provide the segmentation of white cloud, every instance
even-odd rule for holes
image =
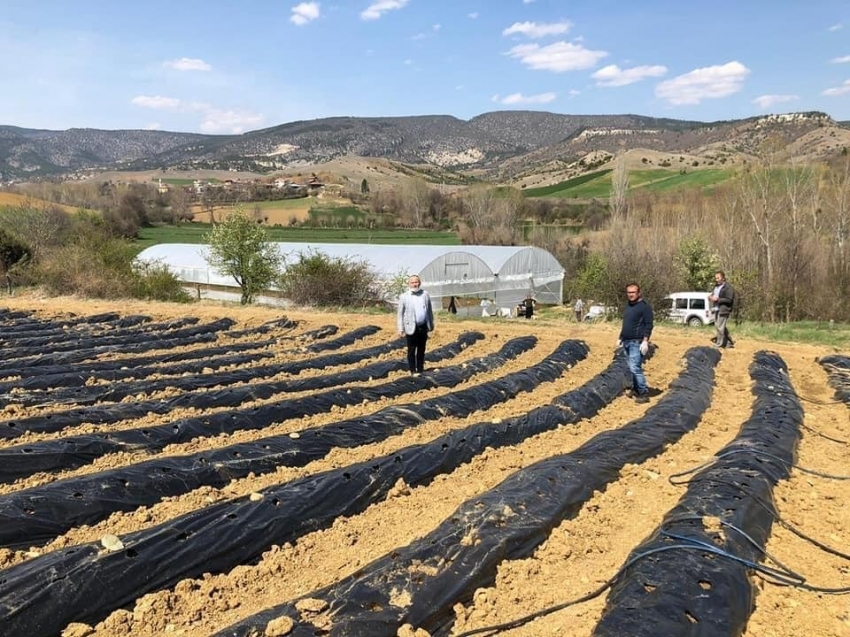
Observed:
[[[595,51],[587,49],[581,45],[561,41],[545,46],[534,44],[517,45],[508,51],[508,55],[518,59],[530,68],[537,70],[547,70],[555,72],[563,72],[588,69],[594,67],[600,60],[609,54],[604,51]]]
[[[290,21],[297,26],[303,26],[320,17],[320,3],[316,2],[303,2],[291,8],[293,13],[290,17]]]
[[[424,39],[428,37],[428,35],[424,33],[417,33],[416,35],[412,36],[411,40],[420,40]]]
[[[360,15],[361,19],[366,20],[377,20],[385,13],[392,10],[397,10],[403,8],[408,4],[409,0],[379,0],[374,2],[365,10]]]
[[[581,91],[576,89],[571,89],[568,93],[570,97],[574,97],[580,95],[581,93]]]
[[[797,95],[762,95],[752,100],[752,103],[756,104],[761,110],[766,110],[777,104],[797,100],[801,98]]]
[[[185,102],[179,99],[159,96],[136,96],[130,102],[141,107],[156,109],[167,109],[185,113],[199,113],[203,118],[199,128],[201,132],[212,134],[237,134],[258,127],[264,120],[263,115],[244,111],[218,109],[205,102]],[[156,124],[157,129],[160,124]]]
[[[175,60],[167,61],[163,63],[163,66],[180,71],[209,71],[212,69],[211,65],[200,59],[190,58],[185,57]]]
[[[441,29],[441,25],[440,23],[436,23],[432,25],[432,30],[434,31],[438,31]]]
[[[634,67],[627,69],[621,69],[616,65],[607,65],[590,76],[597,80],[597,86],[606,87],[616,87],[623,86],[638,82],[649,77],[659,77],[667,74],[667,68],[660,65],[647,66],[647,65]]]
[[[468,18],[473,19],[473,20],[478,18],[480,14],[477,12],[472,12],[468,14]]]
[[[211,109],[205,113],[204,119],[200,126],[200,131],[209,134],[239,134],[247,130],[257,129],[262,123],[265,118],[260,114],[252,113],[243,111]]]
[[[840,23],[838,23],[828,27],[828,31],[833,32],[841,30],[844,26]]]
[[[162,127],[160,123],[158,122],[151,122],[143,127],[143,130],[160,130]]]
[[[844,63],[850,63],[850,55],[846,55],[848,56],[844,56],[833,58],[830,63],[835,63],[839,64]]]
[[[502,35],[507,36],[517,34],[525,35],[530,38],[539,38],[566,33],[572,27],[572,23],[566,21],[555,23],[538,23],[525,21],[527,22],[517,22],[502,31]]]
[[[702,100],[726,97],[739,91],[750,72],[744,65],[736,61],[722,65],[718,65],[696,69],[690,72],[660,83],[655,87],[655,95],[675,105],[688,105],[699,104]]]
[[[536,0],[523,0],[523,4],[530,4],[534,2]]]
[[[495,95],[492,97],[492,101],[507,105],[530,104],[545,104],[551,102],[556,99],[557,95],[553,91],[539,94],[526,96],[521,93],[515,93],[502,97]]]
[[[413,60],[411,59],[405,59],[403,62],[404,65],[408,65],[408,66],[413,64]]]
[[[160,96],[148,96],[140,95],[131,99],[132,104],[146,108],[157,109],[175,109],[181,107],[181,100],[176,98],[172,98]]]
[[[827,89],[822,92],[822,95],[827,96],[838,96],[850,93],[850,79],[845,80],[841,86]]]

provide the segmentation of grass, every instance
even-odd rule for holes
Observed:
[[[529,198],[542,197],[573,197],[572,191],[580,186],[604,177],[611,172],[611,169],[604,170],[585,174],[559,183],[544,187],[527,189],[523,190],[524,196]],[[610,178],[607,182],[607,190],[610,190]],[[569,193],[563,194],[568,191]]]
[[[828,321],[800,321],[788,323],[778,323],[772,324],[753,321],[742,321],[736,325],[734,319],[729,322],[729,330],[734,341],[740,338],[750,338],[767,341],[828,346],[840,351],[850,349],[850,324],[844,323],[836,323],[831,326]],[[687,331],[691,333],[703,332],[708,345],[708,339],[714,336],[714,325],[699,327],[692,327],[665,321],[658,324]]]
[[[703,169],[681,174],[672,174],[668,172],[665,176],[656,178],[640,185],[636,184],[632,187],[639,187],[645,190],[656,191],[666,191],[681,188],[704,188],[721,183],[731,178],[734,172],[732,169]]]
[[[270,240],[286,242],[339,243],[408,244],[423,245],[461,245],[460,239],[455,233],[412,229],[351,229],[271,226],[267,228]],[[204,236],[211,228],[210,224],[193,223],[176,226],[143,227],[135,244],[139,251],[152,245],[166,243],[188,243],[197,244],[204,243]]]
[[[682,174],[679,170],[657,169],[629,170],[629,189],[634,190],[639,188],[652,191],[666,191],[682,188],[708,188],[731,178],[734,173],[734,169],[705,169],[691,170]],[[608,169],[591,173],[549,186],[540,188],[527,189],[522,192],[527,197],[577,198],[583,199],[598,198],[609,198],[612,189],[611,176],[612,171]]]
[[[774,341],[790,342],[832,346],[836,351],[847,350],[850,345],[850,324],[844,323],[837,323],[830,325],[829,321],[796,321],[798,322],[772,324],[752,322],[742,322],[739,326],[734,326],[734,321],[730,328],[734,338],[738,335]]]

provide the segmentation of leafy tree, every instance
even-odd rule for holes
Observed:
[[[361,182],[360,190],[362,194],[366,195],[370,192],[370,188],[368,182],[366,178],[364,178]]]
[[[578,272],[574,284],[576,293],[584,298],[594,298],[608,301],[611,294],[609,287],[610,276],[608,263],[604,255],[597,253],[591,253],[587,258],[583,266]]]
[[[677,263],[681,269],[686,287],[690,290],[708,290],[713,284],[713,276],[718,267],[718,257],[711,249],[707,241],[699,236],[693,236],[683,240],[680,244],[676,258]]]
[[[269,241],[265,228],[250,218],[241,210],[236,210],[228,215],[222,223],[215,225],[209,233],[205,235],[205,241],[210,244],[205,257],[210,265],[224,274],[231,276],[241,288],[241,303],[245,305],[251,303],[258,293],[268,288],[277,275],[282,262],[282,258],[276,246]]]

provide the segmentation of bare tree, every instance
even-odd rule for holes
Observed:
[[[404,188],[404,213],[407,222],[416,228],[420,228],[425,227],[430,219],[431,203],[431,188],[425,180],[420,178],[416,178],[409,181]]]
[[[625,218],[628,211],[628,200],[629,176],[624,156],[621,156],[616,159],[615,167],[612,173],[612,182],[611,195],[609,199],[609,206],[613,220]]]
[[[492,224],[493,209],[496,198],[495,189],[490,186],[478,185],[469,188],[461,195],[464,206],[464,212],[463,219],[468,230],[470,242],[474,244],[482,242]]]

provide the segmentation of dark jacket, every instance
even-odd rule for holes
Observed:
[[[728,282],[724,282],[718,291],[717,295],[718,299],[716,303],[718,308],[718,315],[723,316],[728,316],[732,313],[734,302],[734,298],[735,294],[734,289]]]
[[[642,298],[633,303],[629,302],[624,309],[623,319],[623,323],[619,339],[623,341],[649,339],[653,329],[653,313],[651,307]]]

